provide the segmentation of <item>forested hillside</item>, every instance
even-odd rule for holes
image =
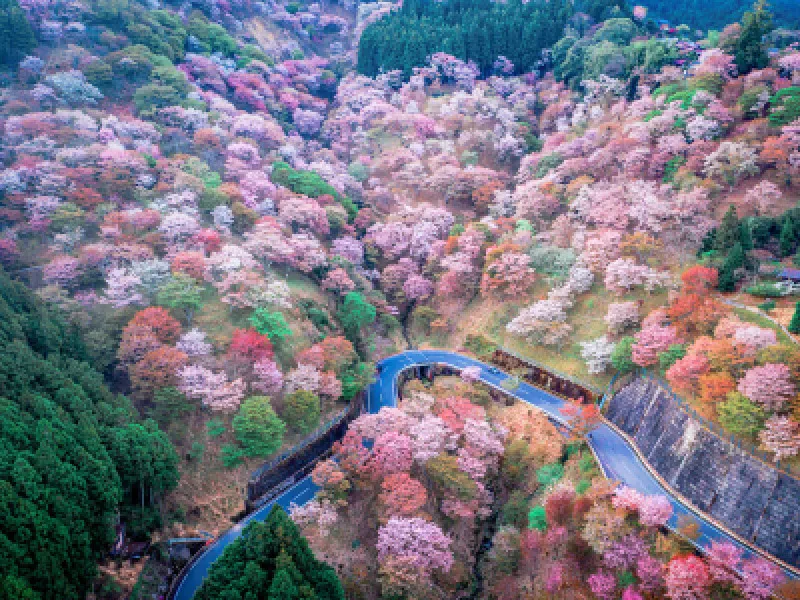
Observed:
[[[3,515],[0,519],[0,585],[6,598],[44,599],[48,598],[83,599],[96,572],[96,561],[110,549],[118,513],[135,529],[144,532],[160,525],[157,501],[177,484],[177,457],[168,439],[152,421],[140,422],[128,400],[110,393],[100,374],[89,365],[81,336],[22,286],[0,271],[0,493]]]
[[[213,0],[188,4],[109,0],[0,0],[0,263],[36,290],[2,277],[0,393],[4,413],[0,480],[7,515],[0,523],[0,574],[10,597],[79,598],[89,589],[118,513],[132,539],[217,536],[239,517],[250,472],[289,451],[346,410],[375,374],[374,364],[411,346],[444,348],[486,357],[499,345],[602,390],[615,375],[646,369],[664,376],[693,410],[773,468],[800,468],[800,311],[793,269],[800,265],[800,32],[773,29],[781,20],[759,4],[733,23],[731,13],[716,33],[659,25],[621,0],[381,2],[286,0]],[[323,493],[291,512],[320,559],[329,560],[354,598],[401,596],[499,598],[582,597],[608,600],[668,597],[724,597],[764,600],[783,580],[774,566],[716,548],[728,567],[758,571],[729,580],[676,539],[639,526],[637,497],[621,513],[580,442],[527,449],[505,429],[487,392],[465,380],[451,389],[416,389],[420,400],[362,420],[316,476]],[[279,553],[236,570],[262,535],[257,526],[215,581],[237,598],[251,581],[307,589],[311,576]],[[509,425],[529,424],[525,444],[551,437],[551,427],[525,412]],[[101,565],[128,595],[141,566]],[[136,593],[160,594],[172,565],[160,563],[162,579],[142,574]],[[765,597],[742,592],[753,579],[764,580]]]
[[[536,0],[524,3],[520,0],[512,0],[506,3],[495,3],[488,0],[458,0],[451,2],[435,2],[428,0],[413,0],[403,3],[401,8],[367,28],[360,39],[358,66],[359,72],[371,76],[394,69],[402,69],[407,77],[411,72],[411,68],[424,66],[427,56],[440,52],[454,55],[465,61],[475,61],[482,74],[489,74],[497,56],[507,56],[521,72],[530,71],[541,58],[541,50],[550,46],[560,38],[567,21],[573,13],[572,3],[565,0]]]
[[[751,0],[715,0],[711,2],[698,2],[694,0],[639,0],[631,4],[639,4],[648,7],[650,18],[668,20],[674,25],[685,24],[698,29],[722,29],[727,25],[739,20],[743,15],[753,4]],[[794,0],[770,0],[768,4],[778,26],[788,28],[797,28],[800,23],[800,4]]]

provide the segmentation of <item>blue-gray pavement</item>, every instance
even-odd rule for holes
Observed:
[[[480,380],[542,410],[556,421],[565,422],[569,420],[559,411],[566,405],[565,401],[545,391],[522,382],[510,390],[499,387],[510,376],[502,372],[491,373],[487,364],[457,353],[440,350],[411,350],[383,359],[378,363],[379,371],[375,381],[369,386],[366,403],[367,411],[376,414],[381,408],[395,406],[397,399],[397,378],[402,371],[417,366],[442,365],[460,369],[471,367],[480,367]],[[697,547],[706,548],[712,541],[728,541],[743,549],[746,558],[754,554],[750,549],[698,513],[693,512],[660,483],[656,477],[645,467],[625,438],[605,423],[592,430],[588,441],[608,477],[649,495],[658,494],[666,496],[672,504],[674,513],[669,523],[670,528],[676,529],[681,516],[691,516],[698,526]],[[194,563],[186,574],[175,594],[175,600],[190,600],[199,588],[213,563],[222,553],[227,545],[234,541],[249,522],[264,520],[275,503],[286,509],[293,503],[301,505],[313,498],[318,488],[311,480],[310,476],[306,476],[275,499],[267,503],[218,538]],[[787,572],[790,577],[797,578],[793,573]]]

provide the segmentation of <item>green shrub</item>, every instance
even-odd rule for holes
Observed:
[[[537,480],[542,486],[547,487],[559,481],[564,476],[564,468],[562,464],[558,463],[551,463],[544,466],[537,470],[536,474]]]
[[[528,512],[528,528],[543,532],[547,530],[547,520],[545,508],[542,506],[535,506]]]
[[[774,283],[766,282],[762,282],[749,287],[746,289],[747,293],[755,296],[772,298],[775,297],[780,297],[784,295],[782,289]]]
[[[216,418],[211,418],[206,424],[206,429],[207,433],[210,437],[215,438],[220,436],[224,434],[227,430],[225,424],[220,420]]]
[[[245,455],[245,451],[233,444],[226,444],[222,446],[220,453],[220,458],[224,467],[228,469],[232,469],[240,465],[243,461]]]
[[[269,398],[264,396],[253,396],[245,400],[241,405],[237,414],[234,418],[232,424],[236,438],[242,445],[244,454],[248,456],[268,456],[276,451],[281,447],[286,426],[277,415],[271,405]],[[319,409],[317,404],[317,421],[319,417]]]
[[[770,299],[771,300],[769,300],[758,305],[759,309],[765,312],[768,312],[774,309],[775,309],[776,305],[775,301]]]

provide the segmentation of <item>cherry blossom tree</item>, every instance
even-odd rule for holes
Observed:
[[[667,284],[670,279],[669,273],[662,273],[643,265],[637,265],[632,259],[620,258],[609,263],[606,269],[604,283],[609,290],[619,293],[630,290],[634,287],[642,285],[649,291]]]
[[[54,258],[44,266],[42,272],[44,280],[48,283],[54,283],[65,286],[71,285],[83,272],[83,266],[79,260],[71,256],[63,255]]]
[[[418,274],[412,274],[404,281],[402,288],[405,295],[409,300],[423,300],[429,297],[433,294],[434,288],[433,284],[430,280],[423,276]]]
[[[664,565],[658,560],[648,555],[641,558],[637,561],[636,568],[636,574],[639,580],[639,584],[642,590],[650,593],[654,593],[660,590],[664,583]]]
[[[276,363],[270,359],[263,359],[256,362],[253,366],[254,381],[250,385],[255,389],[271,396],[278,394],[283,386],[284,379],[283,374]]]
[[[337,268],[330,271],[322,281],[321,284],[322,288],[343,295],[353,290],[357,287],[346,271],[341,268]]]
[[[413,464],[411,437],[397,432],[389,431],[376,437],[374,443],[371,455],[367,463],[367,468],[373,476],[378,478],[397,473],[408,472]]]
[[[604,336],[602,336],[593,340],[581,343],[581,356],[586,361],[589,374],[596,374],[605,372],[608,367],[611,363],[611,356],[616,345]]]
[[[453,556],[450,549],[451,539],[435,524],[416,517],[391,517],[386,524],[378,530],[378,540],[376,544],[379,561],[384,561],[388,558],[402,558],[406,559],[423,574],[427,574],[434,570],[448,572],[453,564]]]
[[[730,542],[724,542],[714,541],[706,550],[710,575],[714,581],[725,583],[737,584],[740,579],[739,574],[743,553],[741,548]]]
[[[772,597],[778,587],[786,581],[786,577],[778,566],[760,557],[758,557],[745,561],[742,566],[742,576],[741,589],[744,595],[747,600],[767,600]]]
[[[701,558],[691,555],[674,557],[668,564],[666,571],[665,582],[667,589],[667,596],[672,600],[708,600],[711,579],[708,567]]]
[[[199,399],[212,410],[224,412],[234,412],[244,398],[245,388],[244,382],[240,379],[229,382],[224,372],[215,373],[204,367],[196,365],[190,365],[180,368],[177,373],[178,379],[178,387],[187,397]]]
[[[190,357],[197,357],[206,356],[210,354],[212,350],[212,345],[206,341],[206,333],[196,328],[194,328],[183,334],[176,345],[178,349],[186,354]]]
[[[509,333],[526,338],[532,342],[540,342],[546,344],[557,344],[563,341],[572,329],[566,322],[567,317],[564,302],[559,299],[547,299],[538,301],[521,311],[519,315],[507,324],[506,328]]]
[[[642,539],[633,534],[629,534],[622,538],[613,542],[603,553],[603,562],[607,568],[616,571],[622,571],[631,570],[637,563],[642,558],[648,554],[648,544]]]
[[[628,511],[635,512],[639,510],[644,499],[644,495],[634,488],[624,485],[619,485],[614,491],[612,503],[615,508],[620,508]]]
[[[364,259],[364,244],[359,240],[350,236],[344,236],[335,239],[331,246],[331,254],[342,258],[348,261],[355,266],[362,266]]]
[[[734,340],[739,347],[743,348],[745,354],[749,356],[754,356],[760,350],[777,344],[777,333],[772,329],[764,328],[753,325],[738,326],[733,337]]]
[[[644,497],[639,506],[639,519],[642,524],[649,527],[663,527],[672,516],[673,512],[673,506],[665,496],[657,495],[650,495]]]
[[[738,391],[754,402],[759,403],[769,410],[780,410],[795,394],[795,387],[791,380],[791,373],[787,365],[780,363],[772,363],[750,368],[739,381],[737,387]]]
[[[665,326],[654,324],[648,327],[645,327],[634,336],[634,344],[632,347],[632,358],[633,362],[642,367],[647,367],[658,363],[658,355],[666,350],[672,345],[681,343],[674,326]]]
[[[138,288],[141,284],[141,279],[127,269],[123,268],[111,268],[106,275],[106,290],[104,300],[116,308],[121,308],[127,306],[144,303],[144,299]]]
[[[610,303],[606,315],[604,319],[607,324],[611,333],[618,334],[628,328],[633,326],[639,322],[639,309],[637,303],[632,302]]]
[[[604,572],[598,572],[589,576],[587,581],[592,592],[596,597],[602,600],[613,600],[616,596],[617,581],[614,575]]]
[[[758,213],[764,215],[770,215],[776,207],[783,195],[779,187],[769,181],[765,180],[760,182],[746,193],[745,198],[745,202],[750,206],[755,207]]]
[[[514,297],[525,293],[533,284],[535,276],[534,271],[530,266],[530,257],[520,252],[512,251],[507,251],[486,265],[481,282],[481,291],[485,294],[492,292],[497,292],[507,297]],[[491,253],[491,249],[486,252]]]
[[[285,378],[285,391],[288,395],[298,390],[305,390],[314,393],[318,393],[320,389],[322,373],[314,365],[299,364],[296,368],[290,371]]]
[[[704,163],[704,170],[707,175],[721,180],[728,184],[731,188],[738,183],[741,179],[758,173],[757,158],[755,150],[743,142],[723,141],[717,150],[706,156]]]
[[[424,463],[433,458],[443,451],[445,444],[450,433],[443,420],[438,417],[429,415],[424,417],[409,428],[412,441],[414,460],[420,463]]]
[[[759,437],[766,447],[775,454],[776,460],[782,460],[797,455],[800,450],[800,424],[789,417],[776,415],[766,421],[764,430],[760,432]]]

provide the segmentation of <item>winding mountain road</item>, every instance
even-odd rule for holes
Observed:
[[[397,399],[397,380],[400,373],[410,368],[434,365],[443,365],[459,369],[478,366],[481,370],[480,377],[481,381],[544,411],[554,420],[568,424],[568,419],[559,411],[566,404],[563,400],[547,392],[522,382],[513,390],[502,389],[500,384],[511,376],[501,372],[491,373],[487,364],[453,352],[434,350],[411,350],[379,361],[380,371],[375,382],[369,387],[366,410],[374,414],[384,407],[395,406]],[[643,464],[625,438],[607,424],[603,423],[591,432],[589,442],[607,477],[623,483],[647,495],[659,494],[666,496],[673,505],[674,513],[668,524],[670,528],[676,529],[681,516],[691,516],[699,527],[696,545],[702,548],[714,541],[728,541],[742,548],[746,557],[752,557],[755,552],[700,514],[694,512],[673,495],[672,491],[662,486],[657,479]],[[275,503],[286,509],[293,503],[301,505],[312,499],[318,488],[311,480],[310,476],[306,476],[277,497],[248,516],[222,535],[195,561],[182,580],[174,596],[175,600],[191,600],[201,585],[211,566],[229,544],[237,538],[248,523],[265,519]],[[798,579],[798,574],[787,571],[788,576]]]

